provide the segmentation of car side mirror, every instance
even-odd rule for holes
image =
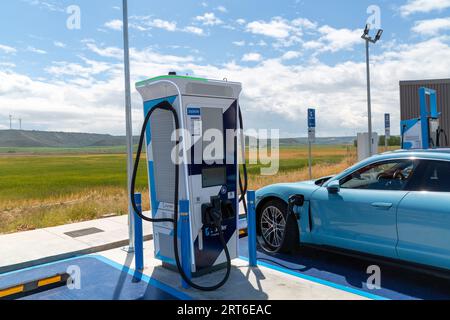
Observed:
[[[334,194],[336,194],[340,192],[340,182],[337,180],[333,180],[335,181],[331,181],[327,186],[327,189],[329,193]]]

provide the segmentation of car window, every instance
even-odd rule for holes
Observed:
[[[444,192],[450,192],[450,162],[442,161],[425,160],[421,160],[418,172],[416,176],[407,187],[409,191],[421,191]]]
[[[354,189],[381,190],[403,190],[410,179],[415,169],[415,162],[412,160],[396,160],[394,161],[387,161],[375,163],[358,170],[340,180],[341,188]]]

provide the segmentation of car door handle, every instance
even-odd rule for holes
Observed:
[[[386,210],[390,209],[393,205],[392,203],[376,202],[375,202],[371,204],[371,206],[376,208],[379,209],[386,209]]]

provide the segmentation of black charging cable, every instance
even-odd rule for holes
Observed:
[[[138,208],[134,198],[136,178],[145,137],[146,129],[152,114],[157,110],[164,110],[172,113],[177,133],[178,133],[180,128],[178,115],[174,107],[167,101],[163,101],[150,110],[146,116],[142,128],[131,182],[130,194],[132,206],[137,215],[143,220],[155,223],[169,222],[173,223],[174,230],[173,235],[173,243],[175,260],[179,273],[184,281],[193,288],[202,291],[213,291],[218,289],[226,283],[230,275],[231,269],[231,259],[227,244],[224,238],[221,222],[221,217],[215,218],[213,217],[212,225],[218,228],[219,239],[225,253],[227,262],[226,273],[223,279],[215,285],[211,286],[201,286],[192,282],[183,270],[178,251],[178,239],[179,191],[179,181],[180,171],[178,162],[175,163],[175,179],[174,202],[174,219],[169,218],[155,219],[147,217]],[[177,143],[176,146],[176,154],[179,155],[179,148]],[[177,138],[176,144],[179,140]]]
[[[240,197],[239,202],[243,203],[244,210],[246,218],[247,218],[248,213],[246,197],[248,189],[248,175],[246,162],[245,151],[246,153],[245,146],[245,135],[243,132],[243,118],[240,105],[238,107],[239,122],[240,124],[240,129],[242,133],[244,141],[241,144],[241,146],[244,145],[244,147],[242,151],[243,155],[243,166],[242,164],[244,179],[242,179],[240,168],[239,171],[239,185],[241,194]]]

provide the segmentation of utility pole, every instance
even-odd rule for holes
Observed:
[[[129,243],[128,252],[134,252],[135,245],[134,242],[135,235],[134,222],[134,211],[131,202],[131,183],[133,168],[133,142],[132,121],[131,98],[130,75],[129,47],[128,26],[128,5],[127,0],[123,0],[123,32],[124,54],[124,67],[125,89],[125,100],[126,122],[127,157],[127,178],[128,187],[127,185],[128,194],[129,228]]]

